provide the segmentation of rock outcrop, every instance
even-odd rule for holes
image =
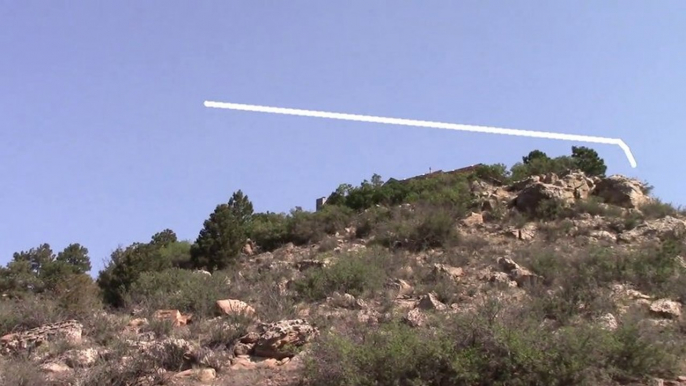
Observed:
[[[623,232],[619,235],[618,240],[626,243],[641,242],[650,239],[657,239],[662,240],[673,237],[676,238],[680,238],[686,235],[686,221],[671,216],[667,216],[660,219],[647,221],[628,231]]]
[[[645,195],[645,185],[638,180],[629,178],[621,175],[614,175],[600,180],[593,189],[592,194],[603,199],[605,203],[618,206],[625,208],[638,208],[651,200]]]
[[[293,320],[285,320],[260,326],[261,332],[254,346],[254,355],[268,358],[281,359],[296,355],[296,349],[309,342],[319,334],[318,330],[302,318]]]
[[[60,323],[56,323],[47,325],[21,332],[8,334],[0,338],[0,352],[4,355],[15,353],[25,350],[30,350],[47,342],[63,339],[71,343],[76,344],[81,341],[83,326],[77,320],[71,320]]]

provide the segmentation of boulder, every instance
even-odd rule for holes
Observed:
[[[539,182],[535,182],[527,186],[518,194],[513,203],[518,210],[529,213],[535,213],[536,211],[544,201],[556,199],[565,202],[570,202],[574,200],[574,193],[562,187],[556,185]]]
[[[441,276],[449,278],[453,280],[458,280],[462,277],[464,273],[462,268],[458,267],[454,267],[443,264],[434,264],[432,271],[432,276],[436,279],[440,278]]]
[[[268,324],[263,324],[259,327],[262,331],[259,338],[255,344],[254,351],[254,355],[261,357],[280,359],[296,356],[296,348],[300,347],[309,342],[318,335],[318,330],[303,319],[295,319],[293,320],[285,320]]]
[[[471,212],[471,213],[461,220],[461,224],[467,227],[474,227],[476,226],[484,223],[484,219],[481,213]]]
[[[403,318],[403,322],[412,327],[420,327],[424,325],[426,321],[426,316],[422,313],[420,309],[414,308],[407,313]]]
[[[619,325],[614,315],[610,313],[607,313],[597,318],[597,321],[600,327],[606,330],[611,330],[609,331],[615,330],[617,329]]]
[[[353,295],[347,293],[341,294],[338,292],[334,292],[332,296],[327,299],[333,306],[338,307],[349,309],[362,309],[366,307],[366,305],[364,301],[360,299],[356,299]]]
[[[426,310],[435,310],[442,311],[447,309],[446,305],[438,300],[436,293],[430,293],[421,297],[417,306],[419,309]]]
[[[216,370],[212,368],[206,368],[204,369],[189,369],[175,374],[171,379],[178,380],[194,380],[203,384],[211,384],[216,378]]]
[[[239,315],[251,317],[255,316],[256,313],[254,309],[246,303],[242,301],[233,299],[217,300],[216,303],[216,307],[218,312],[222,315]]]
[[[591,193],[603,199],[605,203],[626,208],[638,208],[642,205],[650,201],[650,199],[645,193],[645,184],[637,180],[620,175],[614,175],[607,178],[601,179],[596,185]]]
[[[583,172],[576,170],[577,171],[572,171],[562,176],[555,184],[564,188],[572,193],[575,199],[585,199],[589,197],[595,185],[593,179],[586,176]]]
[[[72,368],[85,368],[93,366],[100,357],[98,350],[94,348],[90,348],[86,349],[75,349],[66,351],[63,355],[63,359],[65,364]]]
[[[411,294],[413,290],[412,286],[408,282],[404,280],[395,278],[396,279],[390,279],[385,283],[384,287],[390,291],[392,291],[391,295],[397,298],[400,297]]]
[[[188,325],[192,318],[192,315],[184,315],[178,310],[157,310],[153,316],[155,319],[162,320],[167,320],[172,322],[175,327],[183,326]]]
[[[537,227],[535,223],[526,223],[522,228],[517,228],[513,226],[506,229],[503,232],[504,235],[510,237],[520,240],[525,241],[529,241],[534,239],[537,233]]]
[[[497,261],[503,271],[508,274],[509,278],[514,281],[520,286],[524,285],[526,283],[532,283],[542,279],[540,276],[533,273],[527,269],[520,266],[511,259],[510,258],[500,257]]]
[[[681,315],[681,304],[675,301],[668,299],[660,299],[651,303],[649,307],[650,312],[658,316],[663,318],[674,319],[678,319]]]

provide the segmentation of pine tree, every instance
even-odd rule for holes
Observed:
[[[191,262],[195,268],[202,268],[211,271],[223,269],[233,264],[238,256],[247,239],[247,235],[253,213],[253,206],[248,197],[239,190],[232,195],[229,203],[218,205],[208,219],[204,221],[203,227],[191,249]]]

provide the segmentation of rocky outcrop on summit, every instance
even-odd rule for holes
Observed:
[[[564,203],[571,203],[577,200],[587,199],[593,196],[599,198],[607,205],[612,205],[627,209],[636,209],[653,200],[646,194],[647,189],[645,184],[637,180],[620,175],[615,175],[608,177],[596,177],[590,178],[580,171],[571,171],[560,176],[553,173],[537,176],[533,176],[521,181],[516,182],[507,187],[508,192],[517,192],[515,198],[510,202],[512,206],[523,212],[533,213],[544,200],[556,199]]]
[[[596,185],[593,191],[593,195],[600,197],[608,204],[614,205],[626,208],[638,208],[642,205],[649,202],[650,198],[645,194],[646,190],[646,185],[637,180],[620,175],[614,175],[600,180]]]
[[[560,177],[553,173],[540,176],[533,176],[522,181],[519,181],[511,185],[508,190],[513,191],[520,191],[513,202],[513,206],[519,210],[525,212],[534,212],[544,200],[555,199],[565,202],[571,202],[577,199],[587,199],[593,189],[595,181],[581,172],[574,171]]]

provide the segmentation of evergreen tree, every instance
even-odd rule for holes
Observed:
[[[581,170],[586,174],[590,176],[604,176],[606,172],[607,168],[603,159],[599,157],[598,153],[594,150],[587,147],[578,147],[572,146],[572,158],[574,161],[575,167]]]
[[[91,269],[91,263],[88,249],[77,243],[68,245],[62,252],[59,252],[55,260],[57,262],[62,262],[68,265],[75,274],[81,274],[89,272]]]
[[[528,165],[534,160],[539,159],[547,161],[551,160],[550,159],[547,155],[547,154],[539,150],[533,150],[526,156],[522,157],[522,160],[523,164]]]
[[[229,203],[218,205],[208,219],[204,221],[203,227],[191,249],[191,262],[195,268],[202,268],[211,271],[223,269],[234,263],[246,241],[253,213],[253,206],[248,197],[239,190],[232,195]]]
[[[160,232],[159,232],[152,236],[151,244],[157,245],[163,247],[161,246],[166,246],[170,244],[178,242],[177,236],[173,230],[166,229]]]

